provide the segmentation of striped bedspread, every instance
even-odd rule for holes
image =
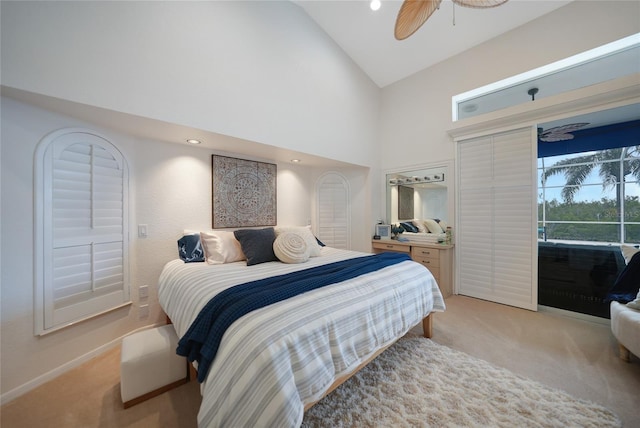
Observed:
[[[199,427],[297,427],[302,422],[304,405],[318,400],[336,379],[350,372],[374,353],[403,335],[432,311],[444,311],[445,305],[435,280],[425,267],[412,261],[406,261],[359,277],[327,286],[257,310],[242,317],[230,326],[223,337],[217,355],[201,388],[203,398],[198,417]],[[227,288],[250,281],[365,255],[361,253],[324,247],[321,255],[301,264],[288,264],[273,262],[247,267],[244,262],[215,265],[200,263],[184,263],[178,259],[166,264],[159,281],[159,302],[173,322],[179,337],[183,336],[200,311],[214,295]]]

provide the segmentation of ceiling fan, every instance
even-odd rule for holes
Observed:
[[[403,40],[407,38],[417,31],[431,15],[439,7],[442,0],[404,0],[397,17],[394,32],[396,39]],[[498,6],[507,2],[509,0],[451,0],[456,4],[460,6],[474,8],[489,8]]]
[[[538,127],[538,137],[540,141],[547,142],[555,142],[569,140],[573,139],[574,135],[570,133],[575,131],[589,124],[590,123],[574,123],[561,126],[550,128],[545,131]]]

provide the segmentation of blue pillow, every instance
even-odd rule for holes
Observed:
[[[177,241],[178,245],[179,256],[185,263],[196,262],[204,262],[204,252],[200,240],[200,234],[192,234],[190,235],[186,235]]]
[[[408,232],[418,233],[419,231],[419,229],[411,223],[409,222],[401,222],[400,224],[403,229]]]
[[[260,229],[241,229],[234,231],[235,238],[240,242],[241,248],[247,259],[247,266],[278,260],[273,250],[273,244],[276,237],[274,227]]]

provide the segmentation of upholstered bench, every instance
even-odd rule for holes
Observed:
[[[125,337],[122,342],[121,357],[121,396],[125,409],[153,397],[187,382],[188,375],[186,358],[177,355],[175,351],[177,346],[178,339],[172,324],[137,332]]]
[[[615,301],[613,301],[610,306],[611,312],[611,328],[613,334],[619,342],[620,350],[620,358],[626,361],[630,361],[630,352],[639,357],[640,357],[640,311]]]

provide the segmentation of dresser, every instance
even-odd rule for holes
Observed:
[[[431,244],[412,242],[401,242],[393,240],[372,240],[372,248],[374,253],[389,252],[393,252],[408,253],[413,260],[422,264],[429,269],[436,280],[442,294],[445,298],[453,294],[453,245]]]

